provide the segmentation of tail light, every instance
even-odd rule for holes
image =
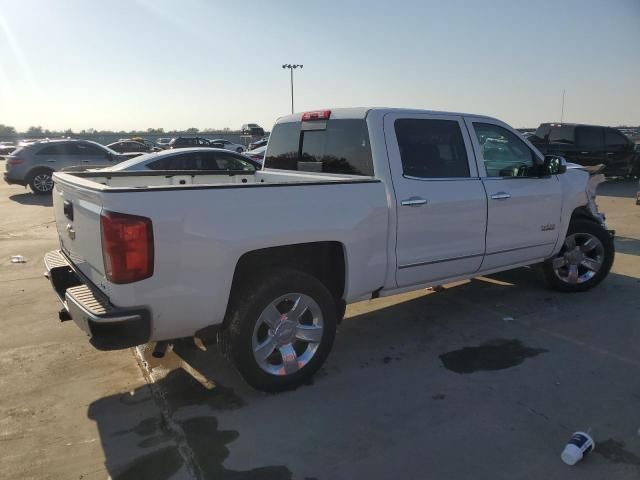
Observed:
[[[7,163],[10,165],[18,165],[23,163],[24,161],[25,160],[17,156],[9,156],[7,159]]]
[[[316,111],[312,111],[304,112],[302,116],[302,121],[323,120],[328,120],[331,114],[331,110],[318,110]]]
[[[102,212],[101,220],[102,251],[106,277],[111,282],[117,284],[125,284],[142,280],[152,276],[154,267],[154,248],[152,222],[149,218],[113,212]]]

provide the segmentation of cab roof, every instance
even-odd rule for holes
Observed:
[[[489,116],[465,113],[404,108],[382,107],[352,107],[348,108],[336,108],[318,109],[313,111],[331,110],[330,119],[365,119],[370,112],[394,113],[417,114],[441,114],[463,116],[470,116],[490,119],[495,120],[494,118]],[[302,117],[305,112],[299,112],[281,117],[275,123],[281,123],[298,122],[302,121]]]

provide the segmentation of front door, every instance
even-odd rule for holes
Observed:
[[[488,208],[485,257],[482,264],[482,271],[515,264],[539,260],[550,256],[558,238],[558,229],[560,225],[562,199],[561,186],[557,176],[539,176],[539,166],[544,159],[531,149],[518,133],[500,121],[476,117],[465,117],[471,135],[474,149],[479,160],[478,165],[488,198]]]
[[[402,114],[390,113],[385,116],[384,127],[396,201],[397,228],[396,255],[397,266],[396,279],[399,287],[414,285],[469,274],[479,270],[485,249],[485,235],[487,212],[487,202],[484,188],[478,174],[468,133],[461,116],[442,114]]]

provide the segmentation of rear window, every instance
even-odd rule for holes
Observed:
[[[341,119],[324,122],[310,122],[313,130],[301,130],[301,123],[297,122],[277,124],[274,128],[269,141],[265,163],[265,168],[269,168],[298,171],[307,171],[327,173],[373,176],[373,169],[368,132],[365,120],[357,119]]]
[[[575,140],[574,135],[575,128],[572,126],[561,126],[559,127],[553,127],[549,134],[549,143],[573,144]]]

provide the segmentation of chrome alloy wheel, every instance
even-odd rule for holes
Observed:
[[[53,181],[51,175],[46,173],[41,173],[36,175],[33,179],[32,184],[35,189],[41,192],[50,192],[53,188]]]
[[[604,247],[602,243],[596,236],[586,233],[577,233],[568,235],[561,250],[557,257],[552,260],[552,267],[555,274],[561,281],[571,284],[581,284],[591,279],[598,273],[602,266],[604,259]]]
[[[318,303],[305,294],[292,293],[281,296],[274,300],[264,309],[255,325],[252,338],[252,348],[255,359],[261,369],[273,375],[285,376],[293,374],[309,363],[316,353],[323,337],[323,315]]]

